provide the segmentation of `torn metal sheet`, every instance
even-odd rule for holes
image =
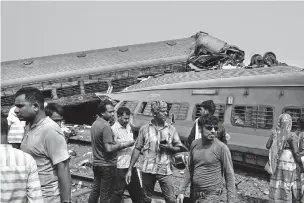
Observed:
[[[199,69],[203,69],[207,70],[214,69],[221,69],[223,65],[227,65],[238,66],[243,63],[245,56],[245,52],[236,46],[231,45],[204,32],[199,32],[195,34],[197,35],[191,36],[195,39],[195,43],[190,54],[188,58],[188,65],[190,68],[194,66]]]

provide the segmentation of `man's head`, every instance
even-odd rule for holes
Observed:
[[[163,101],[153,101],[151,104],[151,110],[155,120],[161,121],[165,122],[167,118],[167,103]]]
[[[100,103],[98,109],[98,115],[102,117],[107,121],[109,121],[109,120],[114,118],[114,107],[111,101],[106,99],[107,100],[104,100],[100,101]]]
[[[15,105],[16,107],[15,112],[20,121],[28,121],[32,120],[37,116],[40,111],[43,111],[44,107],[44,98],[42,93],[37,88],[31,87],[25,87],[20,89],[16,92],[15,101]]]
[[[303,131],[304,129],[304,117],[300,117],[299,119],[298,117],[297,123],[299,130]]]
[[[5,116],[1,113],[1,144],[5,144],[9,143],[7,142],[8,126],[8,122]]]
[[[62,121],[63,119],[64,114],[64,110],[62,106],[56,103],[49,103],[45,108],[45,112],[46,116],[48,116],[53,120],[58,123]]]
[[[203,101],[201,104],[201,116],[213,115],[215,111],[216,107],[213,101],[211,100],[205,100],[207,101]]]
[[[122,126],[126,127],[129,122],[131,112],[130,112],[129,108],[125,107],[120,107],[119,109],[118,107],[117,114],[117,120]]]
[[[208,140],[214,140],[212,139],[216,138],[218,129],[218,121],[217,117],[213,116],[214,115],[210,115],[199,119],[198,122],[199,129],[202,135],[202,137]]]

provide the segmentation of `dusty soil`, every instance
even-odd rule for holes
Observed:
[[[264,203],[268,202],[267,200],[269,192],[269,177],[265,174],[260,172],[254,171],[250,171],[236,168],[235,171],[236,185],[237,183],[236,194],[236,203]],[[68,144],[68,149],[76,152],[76,156],[71,156],[70,166],[71,170],[71,173],[93,177],[93,174],[90,163],[92,162],[92,151],[90,146],[83,146],[75,144]],[[176,169],[174,172],[174,187],[176,195],[180,189],[182,182],[184,176],[182,171]],[[87,202],[89,194],[82,195],[72,200],[78,203]],[[72,193],[87,187],[82,186],[77,188],[77,184],[72,186]],[[224,191],[222,195],[222,201],[225,202],[226,198],[226,192]],[[161,192],[158,182],[155,187],[155,191]],[[129,198],[125,198],[123,202],[127,203],[131,202]],[[189,188],[188,188],[186,196],[189,196]],[[156,200],[153,202],[163,202],[160,200]]]

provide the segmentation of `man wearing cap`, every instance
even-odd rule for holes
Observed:
[[[131,183],[130,182],[133,168],[139,156],[141,149],[143,152],[142,175],[143,188],[144,192],[141,202],[144,203],[150,203],[152,200],[152,193],[153,193],[156,181],[158,180],[164,196],[166,203],[175,203],[175,198],[173,184],[172,167],[170,159],[170,156],[178,152],[182,151],[183,147],[175,127],[166,122],[167,114],[167,103],[162,101],[154,101],[151,105],[151,110],[153,114],[153,118],[150,123],[141,127],[139,133],[132,155],[131,162],[126,177],[127,184]]]

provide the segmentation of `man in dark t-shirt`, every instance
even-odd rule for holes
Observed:
[[[89,199],[88,203],[97,203],[100,196],[100,202],[105,203],[111,202],[112,197],[114,189],[115,189],[117,157],[117,151],[131,146],[134,144],[134,141],[130,142],[119,143],[115,143],[114,138],[109,122],[114,116],[114,107],[110,100],[102,100],[99,106],[98,113],[98,117],[91,127],[91,137],[93,157],[93,162],[94,184]]]
[[[223,180],[225,177],[227,196],[227,203],[235,203],[235,180],[231,154],[228,148],[225,144],[218,140],[216,134],[218,130],[218,120],[215,116],[211,115],[205,118],[202,122],[198,122],[199,130],[202,134],[201,138],[194,140],[191,145],[189,156],[189,169],[190,173],[189,176],[185,177],[181,189],[180,193],[177,199],[177,203],[183,203],[184,195],[190,180],[192,185],[191,191],[192,197],[191,202],[204,203],[219,203],[221,194],[223,189]]]

